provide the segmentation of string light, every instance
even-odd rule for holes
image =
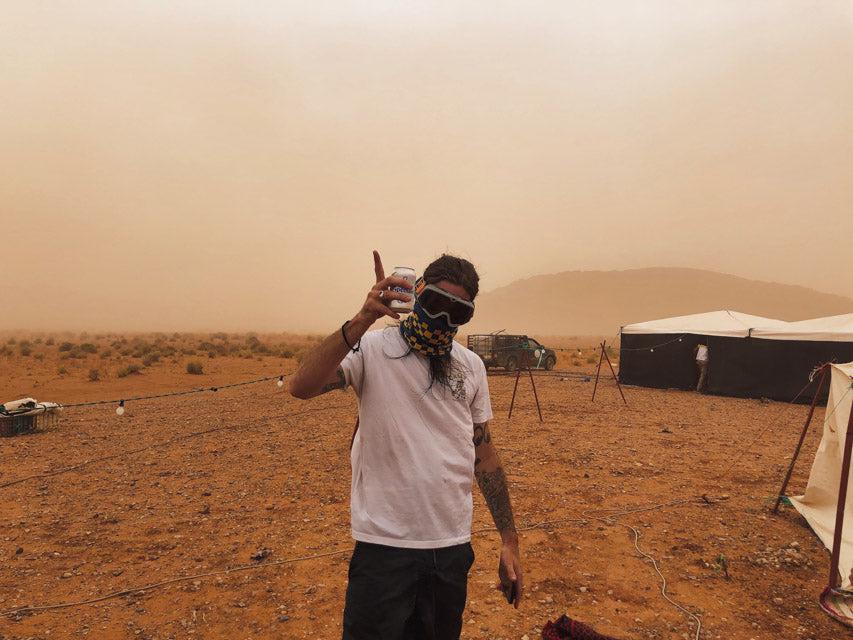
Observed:
[[[221,390],[252,385],[267,381],[276,380],[279,387],[284,386],[284,381],[285,375],[280,375],[276,376],[269,376],[252,380],[208,387],[199,388],[181,391],[175,391],[157,394],[135,396],[119,400],[108,399],[57,405],[57,409],[73,408],[115,404],[119,403],[115,410],[117,415],[122,416],[125,412],[125,405],[127,401],[139,401],[163,398],[178,397],[207,392],[211,392],[215,393]]]

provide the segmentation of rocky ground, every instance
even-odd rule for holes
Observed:
[[[349,441],[357,406],[352,392],[336,392],[305,403],[291,398],[272,381],[256,385],[177,398],[128,403],[121,418],[112,405],[67,410],[43,432],[0,440],[0,612],[0,638],[338,638],[351,543],[348,530]],[[624,407],[612,382],[605,383],[592,404],[592,384],[576,376],[535,378],[545,420],[538,423],[529,381],[522,378],[514,417],[506,418],[514,378],[491,378],[495,418],[492,429],[509,475],[525,563],[527,594],[519,610],[511,609],[494,590],[499,543],[479,494],[475,496],[475,551],[463,637],[480,640],[536,639],[544,622],[565,613],[619,639],[695,639],[698,615],[702,638],[734,640],[829,639],[847,637],[847,631],[820,612],[817,601],[828,571],[828,553],[791,506],[775,517],[768,512],[805,417],[805,407],[635,388],[625,389],[629,404]],[[294,370],[297,361],[279,344],[266,353],[254,342],[228,354],[178,346],[135,372],[118,378],[117,372],[142,359],[108,336],[94,340],[97,351],[62,360],[56,344],[34,343],[26,357],[15,343],[0,361],[0,399],[23,397],[69,402],[216,385]],[[819,436],[814,428],[791,486],[802,489]],[[593,371],[591,350],[562,359],[558,367]],[[14,613],[19,608],[100,600],[94,603]],[[637,551],[654,558],[676,607],[661,595],[661,580],[650,559]],[[201,360],[203,375],[186,374],[187,361]]]

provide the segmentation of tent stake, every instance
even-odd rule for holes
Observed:
[[[817,401],[827,377],[829,368],[829,364],[824,364],[819,371],[821,371],[818,386],[814,396],[804,425],[792,459],[771,513],[777,514],[778,510],[785,493],[806,436],[808,430],[812,421]]]
[[[851,452],[853,452],[853,410],[851,410],[846,433],[839,490],[832,552],[831,552],[829,585],[832,590],[841,586],[840,561],[842,534],[851,463]]]

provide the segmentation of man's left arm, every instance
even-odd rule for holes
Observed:
[[[496,450],[493,444],[488,422],[474,424],[475,465],[474,470],[476,479],[493,518],[495,525],[501,536],[502,542],[499,569],[500,588],[506,596],[514,592],[514,604],[517,609],[521,598],[523,583],[518,540],[505,473]]]

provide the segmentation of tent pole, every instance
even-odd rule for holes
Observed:
[[[821,372],[817,390],[814,395],[808,414],[792,459],[771,513],[777,513],[780,505],[785,493],[806,436],[808,430],[812,421],[817,401],[827,377],[830,366],[826,364],[821,367]]]
[[[840,558],[843,526],[851,463],[851,452],[853,452],[853,410],[851,410],[846,433],[837,506],[833,544],[831,555],[829,585],[831,589],[837,588],[841,585],[840,564]]]
[[[604,347],[606,340],[600,344],[600,356],[597,369],[595,383],[591,401],[592,399],[593,403],[595,398],[597,387],[599,382],[600,374],[604,353]]]

